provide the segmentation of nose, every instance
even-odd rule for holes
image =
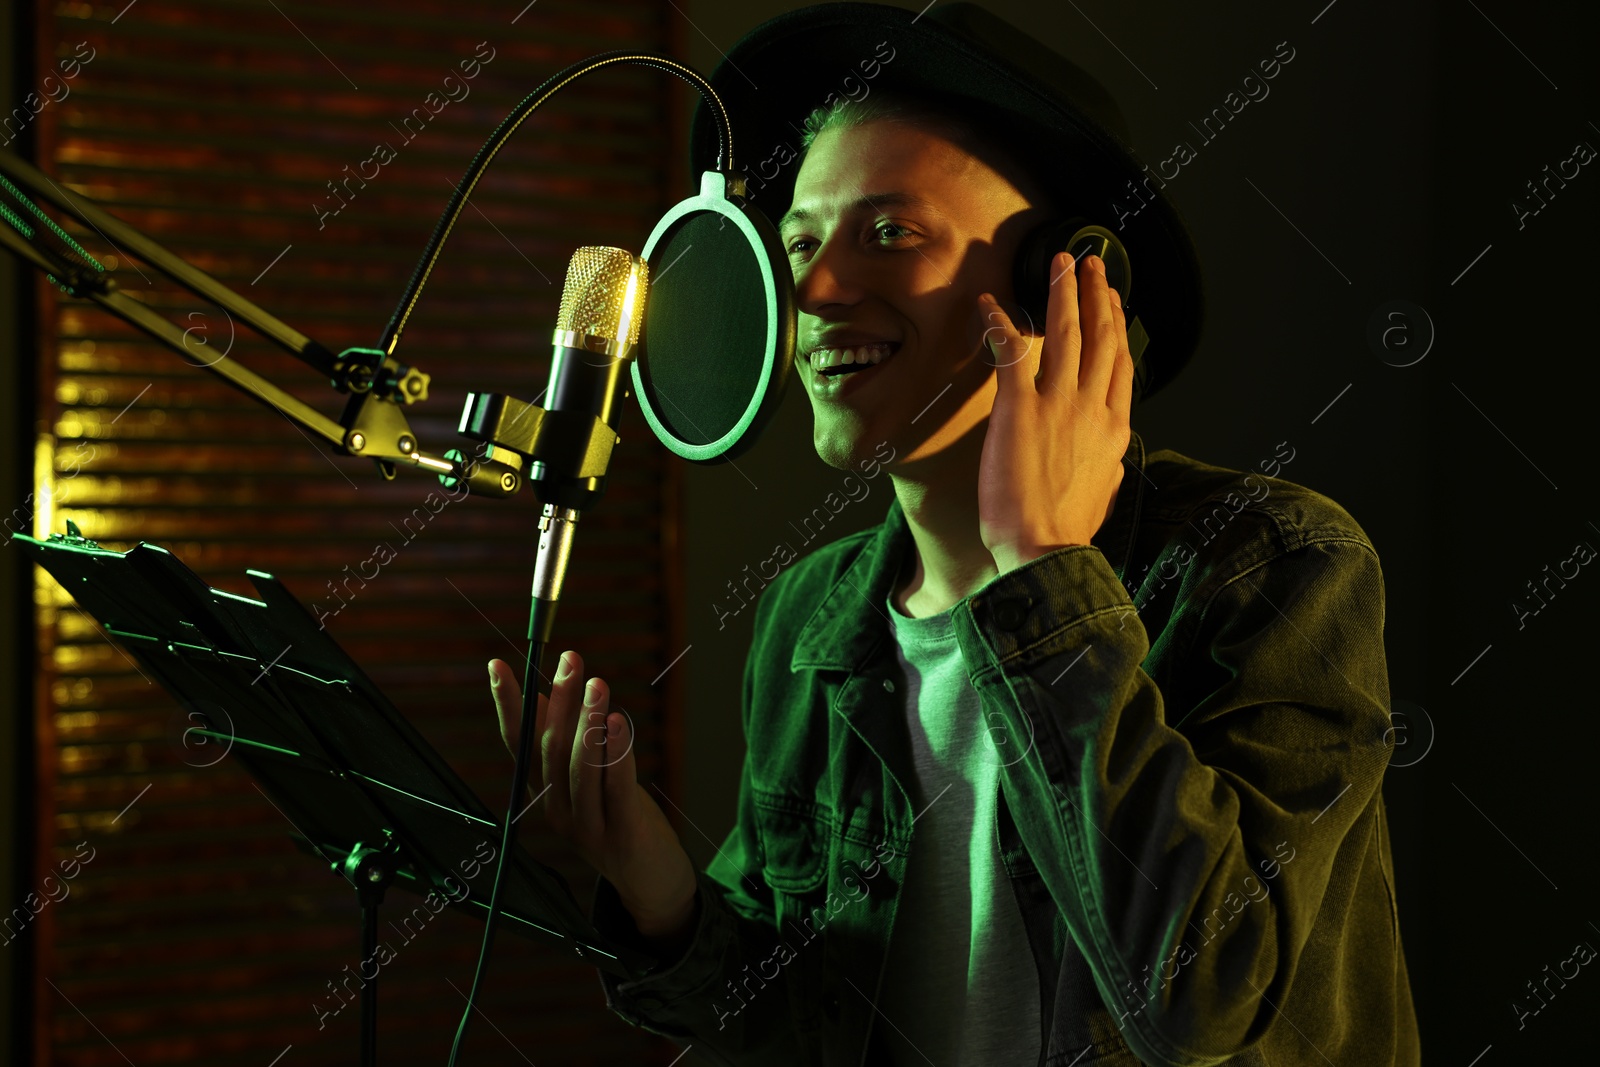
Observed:
[[[830,237],[822,242],[807,262],[800,264],[793,260],[797,308],[800,312],[826,318],[825,309],[848,307],[860,301],[863,294],[859,272],[860,264],[853,259],[851,249],[846,241]]]

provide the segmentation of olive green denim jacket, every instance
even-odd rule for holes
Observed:
[[[1376,551],[1354,518],[1327,497],[1281,478],[1209,466],[1165,449],[1149,456],[1133,433],[1114,510],[1090,544],[1060,548],[997,577],[953,608],[958,643],[1002,761],[994,835],[1031,941],[1041,993],[1043,1067],[1339,1064],[1343,1067],[1419,1064],[1418,1036],[1397,920],[1382,784],[1392,745],[1384,639],[1384,587]],[[744,678],[742,719],[747,746],[733,828],[699,881],[693,939],[683,954],[629,980],[601,974],[608,1006],[627,1020],[728,1064],[882,1064],[874,1037],[886,1024],[874,1006],[890,938],[932,935],[894,927],[900,881],[912,848],[914,774],[898,659],[883,605],[913,543],[897,502],[882,525],[804,556],[762,592]],[[593,919],[601,932],[638,947],[637,932],[609,882],[598,881]],[[948,975],[950,999],[964,996],[966,975]],[[1280,471],[1286,441],[1262,470]]]

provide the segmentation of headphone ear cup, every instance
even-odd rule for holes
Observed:
[[[1138,404],[1146,388],[1147,370],[1143,355],[1150,339],[1132,306],[1131,297],[1133,283],[1130,258],[1125,247],[1112,231],[1079,217],[1049,220],[1040,224],[1023,237],[1013,267],[1013,292],[1020,311],[1027,319],[1015,325],[1041,336],[1046,330],[1048,300],[1054,257],[1064,250],[1072,252],[1075,264],[1089,254],[1098,255],[1105,264],[1107,285],[1119,294],[1129,329],[1129,343],[1134,362],[1133,403]]]
[[[1031,322],[1016,324],[1021,329],[1032,328],[1033,333],[1044,334],[1053,256],[1069,247],[1069,240],[1081,229],[1082,219],[1057,219],[1041,223],[1023,237],[1013,268],[1013,290],[1016,302]]]
[[[1063,249],[1072,252],[1075,264],[1089,254],[1098,255],[1105,264],[1107,284],[1119,292],[1125,312],[1129,310],[1132,285],[1131,261],[1123,244],[1109,229],[1088,222],[1080,217],[1047,221],[1036,227],[1023,238],[1013,268],[1013,289],[1017,303],[1031,320],[1036,333],[1044,333],[1053,260]]]

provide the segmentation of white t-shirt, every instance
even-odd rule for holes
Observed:
[[[888,609],[907,686],[904,695],[917,781],[912,789],[916,821],[875,1020],[895,1067],[1004,1067],[1037,1064],[1041,1045],[1040,989],[1034,959],[1010,881],[1001,862],[994,828],[1001,752],[985,727],[980,702],[968,679],[949,612],[925,618],[908,618],[889,602]]]

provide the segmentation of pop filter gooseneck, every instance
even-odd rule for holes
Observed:
[[[580,77],[616,64],[637,64],[665,71],[689,83],[699,92],[712,113],[718,136],[717,168],[731,171],[734,166],[732,137],[727,112],[707,80],[694,69],[662,55],[630,50],[615,50],[575,63],[547,79],[512,110],[478,151],[438,221],[400,301],[384,331],[379,348],[391,355],[448,237],[473,190],[500,149],[528,117],[557,92]]]

